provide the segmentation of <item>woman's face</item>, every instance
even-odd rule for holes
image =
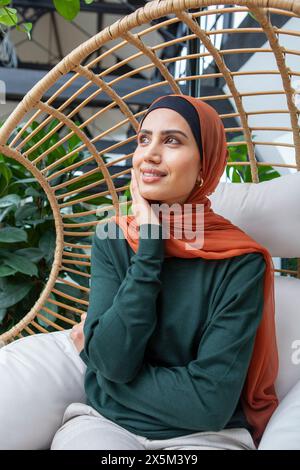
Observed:
[[[201,165],[198,147],[192,132],[187,122],[180,114],[173,110],[166,108],[159,108],[152,111],[146,116],[144,120],[137,138],[137,146],[133,156],[132,162],[141,194],[145,199],[162,203],[166,203],[170,205],[174,203],[184,203],[195,186],[196,180],[200,178]],[[148,177],[144,174],[147,170],[157,170],[164,173],[165,176],[159,177]]]

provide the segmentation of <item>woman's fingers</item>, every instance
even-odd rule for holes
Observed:
[[[133,200],[135,197],[135,180],[134,171],[132,168],[131,173],[131,186],[130,184],[131,188],[131,193]]]
[[[143,221],[147,221],[150,220],[151,211],[151,207],[146,199],[142,196],[134,170],[135,169],[131,169],[132,178],[131,182],[132,186],[132,192],[131,190],[132,198],[132,211],[138,225]],[[148,222],[143,222],[146,223]]]
[[[80,324],[78,326],[78,324],[74,326],[73,327],[70,334],[72,340],[74,340],[81,337],[83,334],[82,328]]]
[[[70,336],[70,337],[79,353],[80,352],[82,351],[84,347],[84,343],[85,339],[83,329],[83,322],[81,323],[76,325],[72,328]]]
[[[132,201],[132,211],[134,216],[136,216],[136,208],[137,200],[136,196],[135,183],[134,171],[135,170],[131,169],[131,174],[132,178],[131,179],[130,190]]]
[[[81,315],[81,319],[80,323],[76,323],[72,328],[72,333],[76,334],[77,336],[78,332],[80,334],[83,330],[83,325],[87,315],[87,313],[85,313]]]
[[[132,171],[132,187],[133,191],[132,195],[135,203],[142,202],[142,197],[140,193],[138,184],[134,170],[133,168]]]

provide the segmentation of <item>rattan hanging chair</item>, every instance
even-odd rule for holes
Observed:
[[[131,161],[139,118],[143,116],[148,104],[158,95],[170,93],[192,93],[216,108],[224,124],[227,137],[242,134],[244,139],[229,143],[233,146],[243,144],[247,145],[248,161],[239,163],[250,167],[253,185],[259,183],[259,166],[271,165],[284,171],[300,171],[300,141],[298,117],[293,80],[300,76],[300,44],[300,2],[289,0],[239,0],[233,6],[230,0],[166,0],[149,2],[142,8],[114,23],[74,50],[31,89],[0,129],[0,152],[10,158],[22,163],[32,174],[42,187],[51,205],[55,221],[56,245],[53,265],[46,284],[37,302],[25,316],[0,338],[6,343],[27,335],[52,331],[71,328],[88,308],[91,239],[97,224],[107,222],[108,216],[99,202],[108,200],[107,210],[127,210],[129,201],[120,202],[120,195],[129,188]],[[226,22],[222,29],[208,30],[208,20],[211,14],[225,15],[234,12],[247,13],[253,27],[226,27]],[[290,159],[288,164],[276,159],[257,162],[257,149],[274,150],[275,157],[280,146],[289,150]],[[262,131],[291,133],[291,142],[281,142],[275,139],[253,138]],[[255,61],[247,60],[255,54],[263,54],[267,59],[271,57],[272,63],[266,70],[256,70]],[[67,143],[75,134],[79,144],[61,157],[56,150]],[[182,37],[170,37],[164,33],[166,26],[181,23]],[[194,66],[196,60],[213,59],[213,64],[200,74]],[[238,34],[243,47],[245,36],[252,47],[233,48],[231,39]],[[43,144],[58,130],[62,137],[45,150]],[[211,84],[217,80],[225,86],[223,93],[213,94]],[[226,36],[227,48],[220,49],[216,41],[221,33]],[[183,55],[176,54],[178,43],[187,45],[187,52]],[[100,63],[110,64],[103,73],[96,72]],[[124,60],[108,62],[123,50]],[[293,38],[294,48],[286,47],[285,38]],[[293,29],[284,29],[284,23],[293,19]],[[107,160],[107,154],[120,153],[120,158]],[[131,84],[131,92],[124,95],[125,82]],[[277,127],[269,125],[275,114],[277,118]],[[239,70],[238,64],[247,62],[247,69]],[[118,173],[111,171],[117,163],[121,166]],[[149,73],[156,79],[140,80]],[[39,140],[40,129],[46,130],[46,135]],[[89,108],[96,99],[100,108]],[[78,123],[79,113],[85,116],[84,122]],[[251,118],[257,118],[258,126],[251,125]],[[69,286],[71,294],[63,290],[61,286]],[[116,73],[122,66],[125,70],[121,75]],[[258,44],[257,38],[263,36],[264,40]],[[247,106],[250,99],[252,104],[250,112]],[[132,71],[125,66],[129,63],[133,66]],[[185,70],[180,76],[178,66]]]

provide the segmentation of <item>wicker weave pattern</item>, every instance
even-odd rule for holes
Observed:
[[[300,46],[300,2],[296,0],[243,0],[235,2],[235,7],[230,0],[167,0],[149,2],[142,8],[114,23],[77,48],[66,57],[30,90],[0,130],[0,152],[23,163],[39,182],[49,199],[55,219],[57,241],[54,261],[48,282],[38,301],[23,319],[0,339],[7,342],[28,333],[47,332],[37,321],[37,317],[57,329],[64,329],[50,319],[60,318],[68,328],[76,322],[48,308],[50,303],[63,308],[81,315],[87,310],[88,300],[61,292],[57,286],[62,282],[88,294],[88,287],[70,281],[61,276],[61,272],[72,272],[89,280],[90,254],[91,244],[86,242],[99,222],[99,210],[89,207],[89,203],[96,194],[85,195],[87,191],[104,184],[105,189],[97,192],[97,196],[111,196],[111,209],[118,211],[120,207],[119,195],[130,186],[115,187],[116,177],[131,174],[128,166],[118,174],[111,175],[109,169],[113,162],[104,162],[103,155],[135,141],[135,134],[112,146],[97,151],[97,143],[110,139],[119,140],[115,137],[120,132],[124,134],[129,127],[135,132],[138,126],[138,119],[145,111],[133,112],[128,105],[128,99],[137,103],[143,94],[150,91],[156,94],[182,93],[182,78],[173,76],[169,69],[177,61],[190,61],[197,57],[214,57],[218,72],[184,77],[184,83],[197,79],[203,83],[217,77],[224,78],[228,88],[228,94],[200,97],[216,107],[220,100],[231,99],[235,109],[234,113],[220,114],[226,129],[226,133],[243,132],[244,142],[230,142],[231,147],[243,143],[247,145],[249,161],[240,165],[250,165],[253,183],[259,183],[258,166],[288,167],[300,171],[300,153],[299,112],[295,104],[292,80],[300,76],[300,68],[294,69],[288,65],[291,60],[299,63],[300,49],[290,49],[284,46],[284,38],[292,36]],[[216,13],[216,9],[202,10],[203,7],[221,5],[225,5],[221,14],[232,12],[251,12],[257,21],[257,27],[209,31],[201,28],[198,19]],[[274,68],[266,70],[231,71],[226,64],[227,56],[254,53],[271,54],[274,59]],[[217,35],[221,33],[232,35],[238,32],[253,35],[264,34],[267,46],[219,50],[215,41]],[[283,146],[289,148],[293,156],[293,163],[268,162],[257,163],[254,150],[259,146]],[[122,96],[116,90],[124,80],[155,69],[159,72],[161,80]],[[186,43],[196,38],[206,47],[204,52],[160,59],[161,50],[180,42]],[[182,22],[189,28],[190,34],[168,41],[158,43],[156,31],[176,22]],[[82,145],[45,167],[46,156],[69,140],[76,133]],[[110,97],[110,104],[98,110],[79,125],[75,122],[77,113],[85,111],[94,98],[102,95]],[[292,133],[293,143],[278,142],[273,140],[253,140],[253,133],[262,131],[283,131]],[[94,69],[99,63],[123,48],[128,51],[127,58],[107,68],[104,72],[97,74]],[[270,14],[287,16],[297,22],[296,30],[274,27],[270,19]],[[117,69],[135,60],[143,60],[144,64],[109,81],[106,76],[112,76]],[[55,120],[59,121],[47,135],[29,148],[24,148],[31,138]],[[57,131],[62,131],[62,138],[49,149],[34,156],[46,140]],[[72,190],[70,186],[100,172],[104,177]],[[85,150],[85,158],[62,168],[62,164],[81,150]],[[114,109],[118,116],[116,124],[109,128],[105,126],[107,113]],[[241,84],[251,76],[256,79],[257,91],[247,91]],[[58,177],[76,169],[85,175],[73,176],[59,184],[54,184]],[[251,126],[251,116],[264,116],[263,126]],[[226,118],[238,117],[240,126],[232,128],[226,126]],[[259,88],[260,78],[269,75],[270,89]],[[96,125],[102,129],[91,137],[86,133],[87,126]],[[133,154],[120,151],[122,155],[115,163],[129,161]],[[270,126],[267,119],[275,113],[278,117],[278,127]],[[70,97],[62,102],[62,96],[69,86],[76,91]],[[92,222],[77,222],[77,218],[86,215],[96,216]],[[259,96],[268,102],[268,109],[262,109],[258,100]],[[83,204],[84,209],[79,213],[74,211],[74,205]],[[250,96],[254,103],[249,112],[246,103]],[[62,298],[59,302],[49,297],[51,292]],[[95,168],[85,172],[85,165],[95,163]],[[35,120],[40,124],[34,131],[29,128]],[[54,89],[50,99],[45,100],[43,95]],[[72,251],[75,247],[86,251],[83,255]],[[160,19],[154,26],[148,27],[147,22]],[[24,131],[30,132],[29,137],[24,137]],[[282,105],[277,108],[277,98]],[[106,45],[106,50],[102,52],[102,45]]]

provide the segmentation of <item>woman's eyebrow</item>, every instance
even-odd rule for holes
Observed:
[[[178,133],[182,135],[186,138],[188,139],[188,137],[185,133],[180,130],[174,129],[168,129],[170,130],[165,130],[160,132],[160,134],[165,135],[169,134]],[[144,129],[141,129],[138,134],[143,133],[148,134],[152,134],[152,131]]]

